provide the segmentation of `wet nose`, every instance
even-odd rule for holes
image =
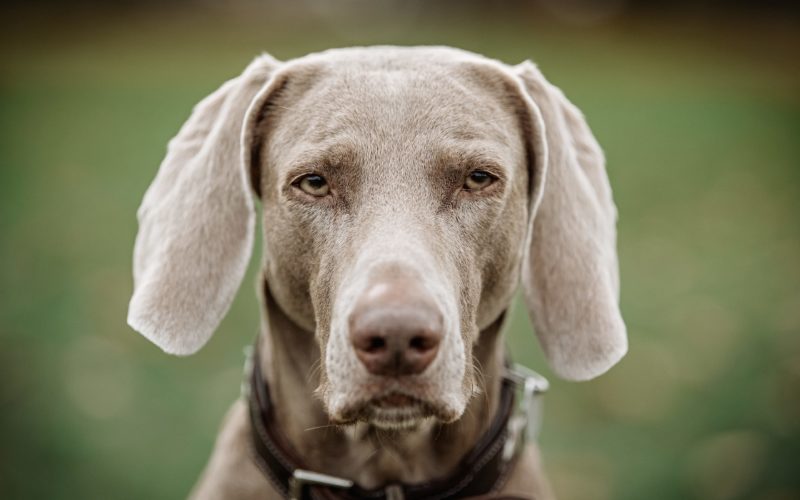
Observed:
[[[443,318],[438,308],[419,287],[404,280],[396,282],[384,282],[373,285],[358,299],[349,320],[351,342],[358,358],[371,374],[386,376],[414,375],[423,372],[435,358],[443,335]]]

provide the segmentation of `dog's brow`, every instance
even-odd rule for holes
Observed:
[[[316,146],[299,153],[291,163],[290,171],[299,171],[313,169],[327,169],[346,166],[354,163],[357,155],[356,150],[352,145],[343,143],[337,143],[333,144]]]
[[[440,151],[435,154],[435,162],[438,167],[446,167],[464,169],[482,168],[491,170],[495,173],[502,174],[505,170],[504,166],[506,162],[499,156],[485,149],[480,150],[455,148],[451,149],[449,148],[444,151]]]

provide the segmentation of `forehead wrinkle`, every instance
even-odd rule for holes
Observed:
[[[291,155],[288,163],[298,165],[306,165],[329,164],[335,165],[355,163],[358,153],[358,146],[348,137],[332,137],[323,142],[317,143],[310,141],[306,141],[298,142]]]
[[[370,136],[380,132],[386,136],[395,138],[409,135],[414,129],[430,133],[429,129],[436,129],[439,134],[457,138],[487,138],[507,140],[509,124],[515,123],[512,115],[503,105],[499,97],[468,80],[462,80],[429,64],[425,67],[408,69],[374,69],[356,74],[351,71],[328,73],[309,111],[316,110],[309,128],[314,136],[324,137],[345,130],[358,131]],[[403,131],[402,135],[397,134],[398,129]]]
[[[477,147],[473,141],[451,141],[445,147],[437,149],[434,153],[435,163],[438,165],[457,165],[471,167],[489,167],[500,168],[508,171],[510,158],[505,154],[507,150],[499,150],[492,148],[493,144],[488,145],[491,147]]]

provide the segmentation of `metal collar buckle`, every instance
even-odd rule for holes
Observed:
[[[303,495],[305,486],[323,486],[331,488],[347,489],[351,488],[355,483],[351,480],[319,473],[302,469],[295,469],[289,483],[289,496],[291,500],[301,500],[305,497]]]
[[[536,440],[541,427],[542,413],[541,395],[549,389],[549,383],[546,378],[534,371],[520,364],[515,364],[506,370],[506,378],[521,389],[522,396],[517,407],[507,423],[507,434],[502,453],[502,460],[507,461],[528,442]]]

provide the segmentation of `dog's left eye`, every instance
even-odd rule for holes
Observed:
[[[468,191],[479,191],[491,185],[496,179],[493,175],[485,171],[479,170],[475,170],[468,175],[464,183],[463,188]]]
[[[316,174],[309,174],[301,177],[294,182],[293,185],[307,194],[316,197],[322,197],[328,195],[330,191],[329,185],[324,177]]]

